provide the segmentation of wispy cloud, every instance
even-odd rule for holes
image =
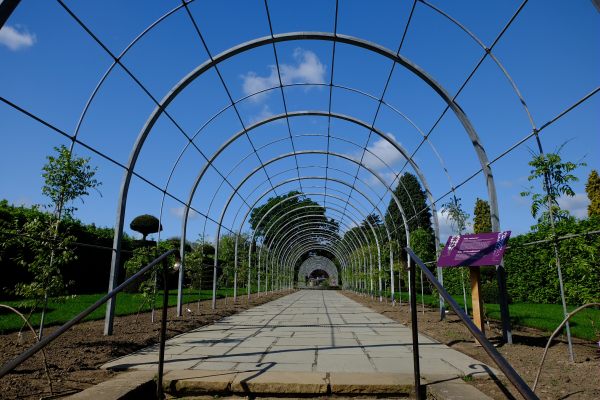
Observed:
[[[253,124],[274,115],[270,108],[268,104],[263,104],[263,105],[260,111],[255,115],[250,118],[250,123]]]
[[[589,200],[585,193],[577,193],[572,197],[563,196],[558,199],[559,206],[563,209],[569,211],[572,216],[579,218],[583,218],[587,217],[587,208],[589,204]]]
[[[405,159],[401,153],[388,141],[382,138],[380,138],[367,147],[368,152],[365,152],[363,163],[367,166],[376,170],[387,169],[386,165],[391,166],[400,161]],[[397,142],[393,134],[387,133],[388,138],[395,142]]]
[[[442,244],[445,244],[449,236],[456,234],[453,229],[452,225],[446,215],[441,212],[441,210],[437,210],[437,217],[439,225],[440,235],[440,240]],[[433,223],[433,218],[432,221]]]
[[[174,207],[170,209],[170,211],[171,215],[181,219],[184,217],[185,207],[183,206],[179,206],[181,207]],[[200,215],[195,211],[190,209],[188,217],[190,219],[194,219],[198,217]]]
[[[37,41],[36,35],[31,33],[24,29],[18,26],[11,26],[5,25],[0,31],[0,44],[1,44],[9,48],[10,50],[15,51],[33,46]]]
[[[322,63],[314,52],[298,48],[293,51],[294,64],[279,63],[281,78],[283,84],[301,83],[325,83],[326,66]],[[279,85],[279,78],[277,74],[277,67],[274,65],[269,65],[270,73],[266,76],[261,76],[252,71],[242,75],[242,87],[244,94],[249,95]],[[267,93],[251,97],[251,100],[257,102],[261,101],[266,97]]]

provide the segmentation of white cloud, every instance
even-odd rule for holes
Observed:
[[[561,197],[557,200],[561,209],[568,210],[572,216],[579,218],[583,218],[587,217],[587,208],[589,204],[589,200],[585,193],[577,193],[572,197]]]
[[[372,144],[368,146],[363,159],[363,163],[368,167],[377,170],[387,168],[386,165],[391,166],[401,160],[405,160],[404,156],[389,142],[381,137]],[[394,135],[390,133],[386,134],[392,141],[396,142]]]
[[[446,215],[442,214],[441,210],[437,210],[437,215],[439,226],[440,243],[445,244],[449,236],[457,234],[454,231],[450,222],[446,217]],[[433,224],[433,217],[432,222]]]
[[[32,46],[36,43],[37,39],[35,34],[30,33],[26,30],[22,29],[18,26],[13,27],[6,25],[0,29],[0,44],[1,44],[9,48],[10,50],[15,51]]]
[[[170,214],[180,219],[184,217],[185,207],[183,206],[179,206],[181,207],[174,207],[170,209]],[[195,211],[191,209],[190,210],[188,216],[189,219],[194,219],[198,217],[200,215]]]
[[[311,51],[298,48],[294,50],[293,57],[295,62],[293,65],[281,63],[279,68],[281,79],[283,84],[302,83],[325,83],[325,79],[326,67],[319,59],[315,53]],[[259,76],[255,72],[251,71],[241,76],[243,82],[242,87],[244,94],[249,95],[273,87],[279,86],[279,78],[277,74],[277,67],[274,65],[269,65],[270,73],[266,76]],[[251,97],[251,101],[261,101],[268,94],[266,93]]]
[[[267,104],[264,104],[261,109],[259,113],[255,115],[250,118],[250,123],[253,124],[269,117],[274,115],[270,108]]]

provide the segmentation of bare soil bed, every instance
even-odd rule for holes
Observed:
[[[566,337],[559,337],[555,339],[548,352],[536,391],[537,395],[542,399],[600,399],[600,354],[597,343],[574,339],[575,363],[569,363]],[[512,334],[514,343],[510,345],[501,345],[502,336],[499,322],[490,321],[486,334],[489,340],[496,345],[499,351],[531,387],[535,378],[543,352],[550,333],[529,328],[513,327]],[[493,361],[480,346],[476,346],[474,339],[465,326],[454,313],[449,313],[444,321],[440,322],[439,310],[425,307],[424,313],[420,304],[418,310],[418,325],[419,331],[451,347],[491,366],[496,367]],[[410,325],[410,312],[407,304],[393,306],[387,301],[381,303],[376,299],[345,291],[346,296],[394,320],[406,325]],[[475,380],[468,382],[495,399],[522,398],[504,377],[497,380]]]
[[[0,380],[0,399],[44,399],[57,398],[77,392],[108,379],[115,373],[98,368],[103,364],[110,360],[130,353],[158,342],[160,323],[160,309],[153,324],[149,313],[119,317],[115,317],[114,336],[103,336],[103,321],[92,321],[79,324],[60,337],[46,348],[47,361],[52,382],[54,397],[51,393],[43,367],[42,354],[38,353],[21,365],[17,369]],[[196,303],[187,306],[192,312],[186,312],[184,317],[176,317],[175,307],[169,309],[167,331],[167,336],[171,337],[213,322],[235,313],[273,300],[291,292],[279,292],[272,294],[253,296],[248,303],[246,296],[240,297],[237,304],[233,304],[231,299],[217,299],[217,310],[212,310],[210,301],[200,301],[199,313]],[[32,334],[25,331],[20,339],[17,333],[0,335],[0,364],[3,364],[18,355],[33,344]],[[46,334],[50,334],[55,328],[46,328]]]

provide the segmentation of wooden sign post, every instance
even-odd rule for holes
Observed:
[[[481,295],[481,280],[480,267],[478,266],[469,267],[470,273],[471,293],[472,303],[473,323],[485,334],[484,324],[483,305]]]

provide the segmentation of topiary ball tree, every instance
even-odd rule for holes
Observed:
[[[147,214],[143,214],[134,218],[130,224],[130,228],[135,231],[141,233],[143,236],[143,241],[147,241],[146,240],[147,235],[158,232],[163,230],[162,226],[159,221],[155,216]]]

